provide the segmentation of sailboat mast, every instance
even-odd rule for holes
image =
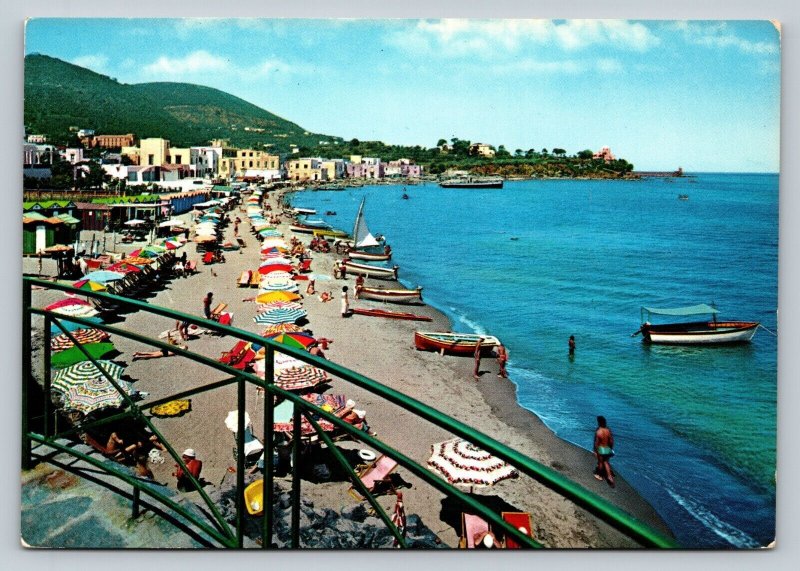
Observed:
[[[362,216],[363,209],[365,201],[365,197],[362,197],[362,201],[361,201],[357,215],[355,221],[353,231],[353,240],[354,244],[357,244],[359,240],[358,232],[359,226]]]

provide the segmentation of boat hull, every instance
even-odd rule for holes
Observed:
[[[289,230],[296,233],[310,234],[321,231],[326,230],[323,228],[313,226],[297,225],[290,225]]]
[[[477,344],[478,339],[482,339],[482,345],[487,351],[500,345],[499,341],[496,337],[473,334],[446,333],[438,332],[422,332],[416,331],[414,337],[415,346],[417,350],[441,351],[454,354],[474,354]]]
[[[354,314],[405,320],[428,321],[432,321],[432,318],[428,316],[420,315],[409,313],[377,309],[359,308],[350,309]]]
[[[351,250],[353,251],[348,252],[348,256],[352,259],[355,259],[371,261],[387,261],[391,258],[391,254],[375,253],[363,251]]]
[[[760,324],[757,322],[721,321],[719,322],[702,322],[650,325],[646,325],[642,327],[643,340],[645,343],[674,345],[717,345],[750,342]]]
[[[363,287],[356,290],[356,298],[373,300],[394,303],[413,303],[422,301],[422,287],[419,287],[414,290]]]
[[[438,185],[443,188],[475,188],[479,189],[483,188],[490,189],[499,189],[503,188],[503,180],[493,181],[482,182],[478,181],[470,182],[442,182]]]
[[[342,261],[347,273],[362,275],[369,277],[381,279],[392,279],[397,280],[398,274],[397,275],[398,266],[394,266],[393,268],[386,268],[374,266],[370,266],[366,264],[359,264],[346,261]]]

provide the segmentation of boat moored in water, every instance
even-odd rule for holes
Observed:
[[[439,186],[445,188],[487,188],[496,189],[503,188],[503,179],[499,177],[479,177],[468,176],[464,177],[461,177],[449,179],[439,182]]]
[[[377,287],[367,287],[363,286],[355,290],[355,297],[358,299],[367,299],[379,301],[398,303],[413,303],[422,301],[422,286],[412,289],[395,288],[397,289]]]
[[[714,306],[703,304],[692,306],[668,309],[641,307],[642,326],[632,336],[642,334],[644,343],[675,345],[717,345],[750,342],[760,324],[759,322],[739,321],[721,321],[717,320],[718,311]],[[679,317],[688,317],[700,315],[711,315],[711,320],[678,322],[661,324],[652,324],[649,320],[652,315]]]
[[[414,342],[417,350],[441,351],[458,354],[473,354],[480,339],[482,347],[488,350],[496,347],[500,345],[500,341],[495,337],[486,335],[464,333],[442,332],[428,332],[416,331],[414,335]]]

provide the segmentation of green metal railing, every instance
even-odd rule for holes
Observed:
[[[373,495],[315,419],[322,418],[354,438],[385,454],[435,489],[469,507],[522,546],[543,547],[538,543],[509,524],[499,515],[407,456],[325,410],[274,384],[274,352],[284,353],[321,369],[372,393],[474,444],[509,463],[525,474],[599,518],[642,546],[665,548],[677,547],[676,543],[598,496],[544,465],[423,403],[337,364],[252,333],[192,315],[111,294],[79,290],[71,286],[33,278],[23,278],[23,358],[22,467],[28,469],[33,459],[32,442],[43,444],[81,459],[133,486],[135,499],[143,492],[181,516],[223,547],[242,548],[245,512],[243,495],[244,485],[245,386],[251,384],[264,390],[264,498],[262,548],[271,548],[274,524],[270,498],[274,488],[273,454],[275,449],[273,436],[274,396],[289,400],[294,406],[292,439],[293,468],[292,472],[290,546],[300,547],[299,529],[301,417],[305,417],[351,479],[354,488],[360,492],[386,525],[400,546],[406,547],[405,540]],[[139,406],[61,324],[61,320],[74,322],[162,349],[231,375],[225,379],[148,402],[145,408],[236,384],[238,407],[236,442],[236,485],[237,493],[235,525],[233,530],[199,484],[188,471],[181,458]],[[265,346],[265,378],[237,370],[216,360],[128,330],[75,317],[65,316],[32,306],[32,286],[64,291],[196,325],[236,339]],[[140,421],[151,430],[191,480],[210,512],[206,521],[174,500],[120,469],[59,443],[59,439],[128,417]],[[50,396],[50,352],[51,322],[62,330],[123,396],[127,409],[119,414],[58,430]],[[30,430],[31,389],[35,383],[30,364],[32,315],[44,316],[44,401],[43,435]],[[134,512],[138,511],[138,501],[134,501]]]

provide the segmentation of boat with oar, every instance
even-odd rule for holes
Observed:
[[[496,337],[485,335],[464,333],[442,332],[428,332],[416,331],[414,335],[414,342],[417,350],[424,350],[446,352],[457,354],[473,354],[480,339],[482,348],[490,349],[499,346],[500,342]]]
[[[372,287],[363,286],[356,289],[355,294],[356,299],[365,299],[395,303],[413,303],[422,301],[422,286],[415,289]]]
[[[399,266],[396,265],[391,268],[377,266],[366,264],[357,263],[347,258],[341,261],[340,266],[348,273],[356,274],[379,279],[398,279],[398,272]]]
[[[750,342],[760,324],[759,322],[736,321],[717,321],[717,315],[719,311],[712,305],[700,304],[693,306],[665,309],[642,307],[641,312],[642,326],[632,336],[642,334],[644,343],[676,345],[717,345]],[[652,315],[676,317],[691,317],[699,315],[711,315],[710,319],[698,321],[687,321],[659,324],[653,324],[649,321]]]
[[[406,312],[400,312],[380,309],[366,308],[352,308],[351,311],[353,314],[388,318],[405,320],[428,321],[426,322],[432,321],[432,317]]]

